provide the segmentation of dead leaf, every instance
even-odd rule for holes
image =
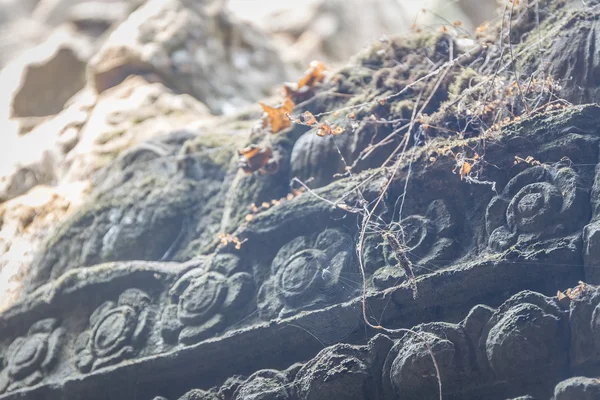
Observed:
[[[271,132],[276,133],[291,126],[291,122],[289,118],[286,114],[291,113],[294,107],[293,101],[288,97],[282,105],[278,107],[272,107],[265,104],[261,102],[260,104],[267,116],[268,121],[271,127]]]
[[[463,161],[462,168],[461,166],[460,173],[461,179],[465,177],[471,171],[472,165],[469,163],[465,161]]]
[[[568,297],[560,291],[558,291],[557,294],[557,298],[560,302],[561,301]]]
[[[333,135],[337,135],[341,134],[345,131],[344,128],[343,128],[339,126],[333,125],[332,127],[331,134]]]
[[[339,126],[330,124],[326,121],[319,125],[317,132],[316,131],[317,136],[323,137],[329,134],[330,135],[337,135],[342,134],[345,130],[345,129]]]
[[[317,121],[314,115],[309,111],[305,111],[303,115],[304,121],[305,124],[311,126],[316,124],[317,122]]]
[[[323,63],[319,61],[312,61],[309,66],[303,77],[297,82],[298,90],[305,86],[312,88],[318,83],[322,81],[325,77],[325,72],[327,69]]]
[[[238,150],[240,157],[238,161],[238,164],[242,170],[248,174],[250,174],[264,167],[268,163],[272,153],[271,148],[267,146],[263,147],[255,145],[251,145],[243,149]]]

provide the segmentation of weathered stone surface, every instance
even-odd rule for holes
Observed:
[[[576,400],[574,399],[589,400],[600,398],[600,382],[597,378],[575,377],[561,382],[556,386],[553,400]]]
[[[555,376],[564,376],[568,367],[568,330],[564,313],[553,300],[535,293],[522,292],[508,299],[492,316],[484,328],[479,346],[484,347],[488,363],[497,378],[509,380],[518,379],[526,380],[528,375],[532,376],[548,375],[550,380]]]
[[[60,348],[63,344],[64,329],[59,327],[56,319],[52,318],[38,321],[30,327],[26,337],[17,337],[8,348],[5,355],[6,364],[0,376],[0,392],[11,391],[36,384],[43,379],[44,375],[48,374],[56,362],[60,352]]]
[[[132,156],[131,152],[123,155],[119,173],[114,181],[104,182],[109,187],[89,202],[89,208],[83,208],[73,215],[63,231],[51,238],[34,267],[33,282],[42,283],[49,277],[56,277],[71,268],[96,264],[104,261],[137,259],[158,260],[162,258],[171,258],[181,245],[181,239],[198,229],[192,222],[192,215],[201,216],[205,206],[218,191],[223,174],[222,167],[213,158],[218,152],[208,150],[197,155],[199,162],[212,172],[203,177],[189,178],[177,170],[177,162],[166,146],[167,152],[150,152],[150,160]],[[147,173],[135,180],[130,167],[134,164],[143,165]],[[221,148],[219,152],[232,153],[232,149]],[[177,140],[177,132],[169,138]],[[187,138],[179,133],[180,140]]]
[[[181,92],[188,93],[201,100],[215,113],[231,112],[236,108],[265,96],[270,87],[285,79],[285,70],[276,52],[270,47],[268,38],[251,25],[237,21],[229,14],[221,10],[218,1],[189,2],[181,0],[152,0],[146,2],[134,12],[113,32],[90,63],[88,74],[96,89],[100,92],[117,85],[129,75],[156,72],[169,84]]]
[[[163,85],[138,76],[105,86],[82,132],[99,127],[108,136],[130,135],[137,145],[108,147],[109,159],[89,179],[94,187],[85,204],[49,234],[27,277],[27,295],[0,314],[1,398],[6,399],[62,398],[67,399],[322,399],[541,399],[595,396],[595,377],[600,373],[600,288],[588,282],[597,271],[598,179],[600,106],[585,104],[528,109],[538,102],[543,105],[553,87],[534,83],[520,96],[514,72],[499,68],[506,39],[515,41],[513,51],[535,39],[535,7],[511,3],[509,39],[488,31],[490,46],[473,46],[449,32],[426,33],[407,39],[386,39],[371,46],[346,67],[327,75],[322,82],[288,94],[296,104],[291,119],[302,113],[345,129],[340,134],[321,139],[318,126],[298,123],[273,135],[268,124],[254,124],[255,109],[178,128],[169,126],[161,137],[148,125],[138,131],[132,121],[177,113],[160,109],[160,98],[183,99],[167,89],[171,78],[190,79],[148,57],[139,73],[158,72]],[[172,56],[167,43],[189,45],[192,22],[217,20],[216,3],[163,2],[155,11],[144,7],[116,30],[132,24],[147,35],[145,45],[163,43],[154,54]],[[248,145],[269,146],[276,169],[251,173],[238,170],[236,150]],[[540,5],[540,29],[580,12],[574,3],[559,12],[558,1]],[[102,97],[122,93],[125,112],[101,106]],[[475,83],[497,78],[499,90],[480,91]],[[91,124],[95,114],[114,118],[115,124]],[[206,115],[189,104],[183,108],[187,117]],[[154,30],[157,20],[184,22]],[[135,20],[145,15],[155,15],[150,24]],[[490,96],[491,111],[478,108]],[[133,107],[125,108],[138,94],[142,100]],[[510,123],[496,119],[511,115]]]
[[[352,254],[353,241],[350,237],[337,230],[325,230],[315,238],[297,237],[282,247],[274,258],[271,267],[270,276],[263,284],[259,290],[259,312],[262,318],[269,319],[292,314],[302,309],[312,308],[343,299],[348,299],[355,295],[355,288],[344,291],[344,276],[348,277],[352,272],[353,259]]]
[[[101,94],[78,135],[77,143],[64,160],[65,180],[72,181],[84,179],[106,165],[120,154],[142,142],[184,128],[193,122],[209,115],[208,110],[203,104],[187,95],[179,95],[152,79],[145,79],[137,76],[128,78],[117,86]],[[155,146],[155,151],[161,154],[161,149]]]
[[[49,116],[59,113],[69,99],[84,87],[86,63],[89,56],[88,43],[85,38],[68,29],[63,29],[56,32],[45,42],[27,51],[8,70],[3,71],[3,75],[16,75],[17,82],[20,82],[19,86],[12,96],[11,107],[11,117],[38,117]],[[50,75],[54,79],[47,79]]]
[[[148,311],[148,306],[151,300],[145,292],[137,289],[128,289],[120,295],[117,303],[107,301],[101,304],[91,315],[89,319],[89,329],[83,332],[77,337],[74,348],[76,354],[75,365],[81,372],[89,372],[105,366],[117,363],[127,358],[134,356],[138,347],[143,346],[143,340],[151,323],[152,313]]]

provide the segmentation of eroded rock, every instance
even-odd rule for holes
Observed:
[[[230,15],[220,9],[218,2],[188,2],[180,0],[153,0],[147,2],[130,15],[127,20],[114,31],[91,61],[88,73],[91,81],[98,92],[102,92],[122,82],[128,75],[156,72],[170,85],[182,92],[188,93],[201,100],[215,113],[225,113],[263,97],[271,87],[286,79],[284,67],[275,51],[270,47],[268,38],[251,25],[237,21]]]

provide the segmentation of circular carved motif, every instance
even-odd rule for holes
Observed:
[[[511,229],[526,233],[542,230],[544,226],[552,223],[553,216],[560,212],[562,205],[562,196],[559,190],[551,184],[544,182],[539,182],[528,185],[524,187],[512,198],[507,209],[507,219],[508,225]]]
[[[115,353],[130,341],[135,325],[135,312],[131,307],[125,306],[121,306],[113,309],[104,314],[101,319],[94,327],[92,331],[92,350],[95,355],[102,357]]]
[[[278,271],[277,278],[277,288],[279,293],[288,300],[298,300],[310,294],[311,290],[318,288],[321,278],[321,271],[326,267],[327,258],[324,252],[314,249],[307,249],[296,254]]]
[[[556,167],[537,166],[529,168],[513,177],[507,184],[501,193],[493,197],[486,210],[486,228],[488,235],[488,244],[494,251],[504,251],[513,246],[521,246],[530,244],[537,240],[578,231],[584,222],[588,220],[590,211],[588,194],[576,171],[569,167],[557,165]]]
[[[45,358],[47,351],[47,335],[41,334],[35,334],[24,339],[16,349],[12,359],[9,362],[9,374],[18,380],[28,375],[39,367]]]
[[[83,373],[117,363],[126,358],[133,356],[146,336],[149,323],[152,319],[153,312],[149,309],[150,297],[144,292],[138,289],[127,289],[119,297],[118,302],[107,301],[98,306],[89,319],[89,328],[78,336],[73,347],[77,355],[74,360],[76,367]]]
[[[285,317],[301,309],[310,309],[323,304],[331,303],[342,298],[347,298],[353,295],[353,289],[345,287],[341,282],[352,267],[354,244],[353,239],[346,233],[338,229],[330,228],[317,235],[296,237],[281,247],[271,264],[270,275],[263,283],[258,292],[257,303],[259,314],[262,319],[270,319],[278,317]]]
[[[212,313],[214,309],[219,307],[223,298],[226,294],[226,288],[225,281],[221,276],[214,273],[209,273],[191,280],[189,285],[180,296],[178,304],[178,315],[181,321],[185,323],[195,323],[200,322]]]
[[[64,331],[59,325],[58,320],[51,318],[47,318],[34,323],[30,328],[25,336],[15,338],[5,352],[6,368],[0,371],[0,393],[11,391],[36,384],[43,380],[56,361],[63,341]]]

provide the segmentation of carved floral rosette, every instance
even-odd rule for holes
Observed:
[[[577,173],[570,167],[548,168],[544,166],[534,166],[520,173],[509,181],[503,191],[492,199],[487,208],[486,215],[486,229],[489,236],[489,245],[493,250],[502,251],[519,242],[529,243],[536,240],[565,235],[573,232],[585,223],[590,212],[587,193],[580,183]]]
[[[404,268],[407,259],[410,263],[413,273],[417,275],[429,272],[448,264],[455,258],[458,248],[458,244],[455,238],[457,226],[455,219],[444,201],[439,199],[432,202],[428,207],[425,215],[412,215],[391,224],[388,234],[393,235],[393,238],[384,238],[383,251],[387,265],[375,271],[373,278],[374,285],[379,288],[386,288],[405,279]],[[400,250],[393,245],[392,240],[401,246]],[[398,250],[403,253],[398,255]]]
[[[161,319],[163,337],[168,341],[189,344],[197,342],[212,335],[227,325],[228,319],[237,317],[248,309],[247,305],[254,294],[254,284],[252,278],[248,273],[242,272],[236,273],[229,277],[215,271],[206,272],[202,269],[194,269],[183,275],[174,285],[169,292],[171,303],[164,309]]]
[[[0,374],[0,393],[14,390],[39,383],[50,371],[57,361],[64,336],[64,329],[58,326],[58,321],[52,317],[37,322],[31,326],[26,336],[15,338],[4,355],[5,363],[4,368]]]
[[[348,235],[336,229],[327,229],[314,238],[302,236],[296,238],[284,245],[277,254],[271,264],[270,276],[259,289],[258,298],[258,308],[261,318],[269,320],[279,316],[284,317],[299,310],[313,308],[319,305],[330,304],[346,299],[353,295],[352,290],[343,283],[344,274],[348,273],[352,265],[354,246],[352,238]]]
[[[89,319],[89,329],[79,335],[75,344],[75,365],[81,372],[89,372],[108,365],[115,364],[125,359],[134,357],[143,345],[152,317],[152,312],[150,308],[150,297],[144,292],[138,289],[128,289],[119,296],[118,302],[108,301],[101,304],[92,314]]]

